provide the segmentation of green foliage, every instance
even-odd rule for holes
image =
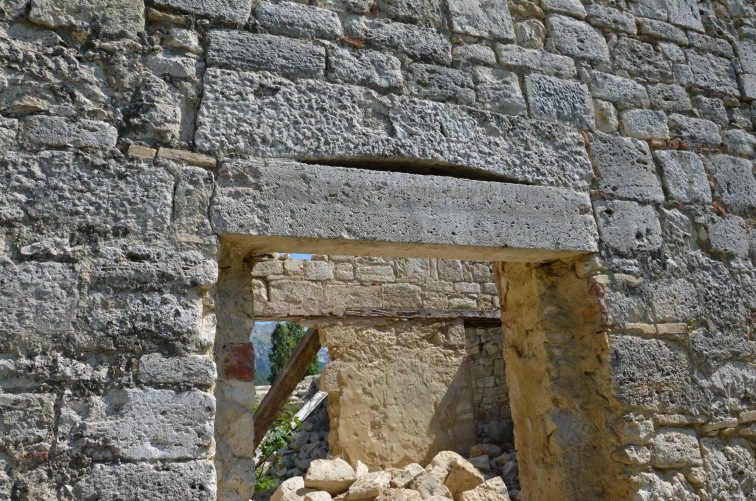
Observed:
[[[265,467],[265,463],[271,455],[280,449],[285,448],[292,440],[295,432],[301,425],[301,421],[295,415],[298,409],[293,404],[287,403],[282,410],[280,415],[274,421],[270,429],[258,447],[259,457],[255,470],[256,475],[256,490],[263,491],[275,489],[282,481],[275,476],[269,474]],[[277,458],[270,467],[276,468],[278,461]],[[257,411],[257,404],[254,410]]]
[[[284,365],[291,356],[299,341],[304,336],[305,330],[299,325],[292,322],[285,322],[277,324],[271,336],[271,352],[268,357],[272,365],[268,379],[271,385],[273,383]],[[320,366],[316,357],[306,371],[305,376],[312,375],[320,373]]]

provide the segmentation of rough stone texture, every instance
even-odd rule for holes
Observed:
[[[622,132],[627,136],[639,139],[665,139],[669,138],[669,129],[667,123],[667,116],[664,112],[649,110],[628,110],[621,113],[621,124]]]
[[[166,358],[159,354],[147,354],[139,360],[138,379],[143,382],[160,384],[181,383],[186,383],[202,385],[210,385],[215,381],[216,373],[215,364],[205,356],[196,356],[180,358]]]
[[[370,45],[379,48],[387,47],[402,52],[415,59],[443,64],[451,63],[451,45],[434,30],[402,23],[394,23],[381,19],[369,19],[353,17],[348,20],[345,30],[347,35],[355,38],[364,40]]]
[[[646,143],[630,138],[615,137],[604,134],[595,133],[590,144],[590,154],[599,175],[598,181],[601,189],[619,198],[649,202],[662,202],[664,198],[651,153]]]
[[[346,49],[336,47],[329,51],[328,64],[328,72],[330,77],[341,82],[350,83],[380,89],[390,89],[399,88],[402,84],[403,79],[400,61],[393,56],[376,51],[366,49],[355,51],[350,51]]]
[[[704,159],[715,182],[715,188],[714,193],[715,197],[723,202],[731,211],[746,215],[753,214],[756,209],[756,179],[753,173],[753,162],[744,159],[740,159],[724,155],[710,155]]]
[[[459,498],[462,501],[509,501],[510,499],[507,489],[503,481],[498,476],[484,482],[474,489],[462,492]]]
[[[510,69],[531,71],[548,75],[560,77],[575,77],[577,74],[574,61],[570,58],[538,50],[511,45],[495,44],[496,52],[501,65]]]
[[[199,117],[198,144],[203,151],[225,153],[240,152],[265,157],[287,157],[315,159],[343,158],[364,159],[413,159],[469,166],[516,179],[549,184],[585,185],[591,174],[580,136],[558,125],[546,124],[486,113],[428,101],[396,96],[381,96],[368,89],[325,84],[313,81],[304,81],[297,84],[270,76],[210,69],[205,78],[206,91]],[[248,93],[258,93],[258,99],[249,102]],[[446,125],[439,130],[438,120],[443,120]],[[265,130],[256,126],[267,123]]]
[[[161,496],[193,501],[210,501],[216,499],[216,484],[215,471],[210,461],[191,461],[164,465],[152,465],[148,463],[127,463],[116,466],[96,464],[89,473],[74,486],[73,491],[76,498],[82,501],[116,501],[120,499],[149,499],[157,493]]]
[[[67,121],[58,117],[35,117],[22,121],[19,126],[19,141],[26,143],[33,148],[71,146],[78,148],[111,148],[115,146],[117,139],[117,130],[109,124],[100,121],[86,120]]]
[[[711,203],[711,191],[704,166],[699,156],[692,152],[678,151],[655,151],[654,156],[662,168],[664,185],[670,198],[685,203],[698,203],[707,204]]]
[[[341,26],[338,16],[332,11],[291,2],[284,2],[276,3],[266,1],[257,3],[254,12],[255,17],[260,24],[272,33],[300,37],[308,37],[330,39],[338,38],[341,33]]]
[[[243,25],[249,18],[252,2],[252,0],[156,0],[155,5],[160,7],[177,9],[180,11],[220,20],[237,25]]]
[[[636,106],[637,107],[649,105],[649,97],[645,87],[632,80],[620,77],[611,74],[595,71],[590,72],[590,83],[591,95],[595,98],[603,99],[630,107]]]
[[[397,243],[416,244],[477,245],[484,242],[494,248],[545,248],[571,250],[593,250],[594,228],[588,217],[586,200],[581,194],[559,189],[502,184],[479,184],[470,180],[470,189],[460,189],[460,181],[453,181],[449,178],[348,170],[340,168],[276,162],[242,162],[230,162],[222,168],[219,179],[221,186],[212,209],[214,229],[223,234],[253,234],[288,237],[367,241],[388,239]],[[439,190],[447,192],[448,209],[434,211],[426,221],[418,220],[417,206],[434,207]],[[338,212],[334,206],[320,208],[310,201],[323,200],[325,192],[341,199]],[[493,226],[483,225],[484,215],[489,210],[496,214],[499,222],[509,217],[509,223]],[[476,202],[468,198],[469,193],[485,188],[495,190]],[[464,211],[473,218],[463,223],[459,218],[461,206],[470,206]],[[280,189],[287,193],[285,206],[277,201]],[[341,189],[348,175],[352,188],[347,194]],[[408,204],[404,190],[411,190],[414,203]],[[306,224],[310,220],[322,221],[322,226],[316,227]],[[528,232],[520,232],[515,229],[521,224],[527,224]],[[381,197],[375,197],[375,187],[381,185]],[[478,231],[486,234],[485,238],[476,237]],[[291,219],[292,210],[299,215]],[[344,221],[339,228],[333,223]],[[393,221],[403,221],[396,227]]]
[[[475,93],[472,78],[460,71],[433,65],[419,64],[412,64],[408,71],[408,79],[411,93],[418,97],[443,102],[449,102],[469,105],[475,103]]]
[[[595,124],[593,106],[590,94],[586,86],[580,83],[567,81],[543,75],[528,75],[525,79],[525,85],[530,113],[533,117],[545,120],[558,122],[576,127],[580,129],[592,129]]]
[[[672,80],[672,74],[670,64],[658,53],[654,49],[652,45],[644,43],[629,37],[621,37],[612,51],[616,66],[620,69],[625,70],[631,75],[645,78],[653,82],[668,82]]]
[[[547,25],[559,51],[565,55],[580,59],[592,61],[609,61],[609,50],[601,32],[584,22],[560,15],[549,15],[547,19]]]
[[[105,37],[124,35],[135,38],[144,31],[144,2],[140,0],[90,0],[79,2],[57,2],[53,0],[32,0],[29,18],[32,22],[48,28],[72,28],[78,31],[88,31],[95,24]]]
[[[662,246],[662,238],[660,224],[651,206],[638,204],[634,202],[617,200],[617,201],[595,202],[599,230],[602,240],[612,248],[621,254],[630,254],[636,251],[649,251],[657,249]]]
[[[671,114],[669,117],[669,126],[674,136],[688,143],[700,144],[704,146],[717,147],[721,142],[720,128],[715,124],[707,120],[692,118],[678,114]]]
[[[479,67],[474,70],[473,75],[478,102],[484,107],[494,112],[515,115],[524,115],[527,110],[525,100],[520,89],[518,79],[515,74],[505,70],[493,69]]]
[[[500,39],[510,42],[515,40],[514,30],[511,17],[506,2],[499,0],[488,1],[474,0],[449,0],[449,8],[451,19],[452,31],[464,35],[494,39]]]
[[[336,459],[332,460],[316,460],[312,462],[308,471],[304,478],[304,484],[307,488],[327,491],[331,494],[340,494],[347,490],[356,481],[356,476],[354,471],[348,463],[341,459]]]

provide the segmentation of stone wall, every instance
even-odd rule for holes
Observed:
[[[754,135],[756,84],[756,16],[752,2],[740,0],[493,0],[253,2],[249,0],[89,0],[82,2],[2,0],[0,15],[0,497],[23,499],[161,498],[246,500],[254,489],[249,450],[239,438],[251,434],[252,356],[246,339],[252,321],[249,256],[272,250],[351,254],[497,261],[503,307],[506,364],[524,500],[547,499],[749,499],[756,483],[755,440],[756,312]]]

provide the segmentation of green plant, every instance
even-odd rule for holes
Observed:
[[[277,324],[271,336],[271,351],[268,357],[271,363],[270,374],[268,380],[272,385],[280,371],[291,356],[294,350],[305,332],[301,326],[293,322],[283,322]],[[320,366],[316,356],[306,371],[305,376],[312,375],[320,373]]]
[[[275,420],[258,447],[259,460],[256,465],[255,470],[257,490],[262,491],[274,489],[281,483],[281,480],[275,476],[269,474],[265,466],[266,461],[277,451],[287,446],[293,438],[294,434],[301,425],[301,420],[295,416],[297,409],[295,405],[287,403],[282,410],[280,414]],[[275,458],[270,466],[273,468],[278,464],[278,458]]]

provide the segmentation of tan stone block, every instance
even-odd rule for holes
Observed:
[[[272,303],[283,303],[300,304],[314,302],[320,302],[322,299],[322,289],[321,284],[302,281],[279,280],[270,284],[269,298]]]
[[[324,289],[324,297],[326,304],[330,307],[355,308],[376,308],[381,307],[381,286],[351,285],[326,285]]]
[[[382,286],[383,308],[418,308],[422,306],[422,289],[415,285],[402,283],[396,284],[386,284]]]
[[[626,323],[622,331],[628,333],[634,334],[655,335],[657,332],[655,324],[637,323]]]
[[[138,158],[148,160],[153,160],[157,153],[155,149],[133,144],[129,146],[127,153],[129,157]]]
[[[264,277],[268,275],[282,275],[284,272],[284,266],[282,261],[274,260],[270,260],[266,261],[261,261],[256,263],[251,273],[253,277]]]
[[[355,277],[354,272],[354,265],[350,262],[345,262],[343,263],[336,263],[334,269],[334,276],[337,280],[350,281],[354,280]]]
[[[304,485],[308,488],[325,491],[332,495],[341,494],[349,489],[356,479],[356,474],[350,465],[345,461],[341,459],[334,459],[332,460],[322,459],[312,461],[308,470],[304,478]]]
[[[215,168],[217,164],[217,160],[211,156],[192,152],[184,150],[180,150],[160,147],[158,150],[157,156],[164,159],[174,161],[211,169]]]
[[[428,473],[422,473],[411,482],[410,488],[419,492],[422,498],[427,500],[429,497],[436,496],[452,499],[451,493],[439,478]]]
[[[404,488],[410,484],[417,476],[424,472],[423,467],[417,463],[410,463],[400,470],[400,472],[392,478],[391,486],[397,488]]]
[[[464,492],[459,497],[460,501],[511,501],[505,484],[501,477],[494,477],[475,488],[475,489]]]
[[[347,499],[351,501],[356,501],[368,499],[373,499],[379,495],[381,491],[388,488],[391,480],[390,474],[384,471],[377,471],[357,477],[357,479],[349,488]]]
[[[302,276],[304,272],[303,268],[304,260],[289,259],[284,260],[284,271],[285,275],[292,276]]]
[[[647,447],[641,446],[629,445],[613,451],[611,456],[613,460],[626,465],[644,465],[649,463],[651,459],[651,452]]]
[[[375,499],[375,501],[422,501],[423,499],[419,492],[410,489],[392,488],[393,489],[388,489]]]
[[[313,492],[310,492],[304,495],[304,501],[332,501],[332,496],[328,492],[324,491],[317,491]]]
[[[321,281],[332,280],[334,277],[334,267],[333,263],[321,261],[304,261],[304,273],[307,280]]]
[[[687,325],[684,323],[664,323],[662,324],[657,324],[656,326],[658,334],[663,335],[681,335],[687,333]]]
[[[453,284],[454,292],[466,293],[477,294],[481,292],[481,288],[480,284],[476,283],[468,282],[461,282]]]
[[[368,265],[358,264],[355,268],[355,277],[358,281],[365,282],[394,282],[395,278],[393,266],[391,264],[379,265]]]
[[[678,414],[654,414],[654,422],[659,426],[690,426],[700,424],[704,424],[708,419],[704,416],[693,416]]]
[[[458,459],[451,463],[449,473],[444,482],[446,486],[452,494],[452,496],[456,499],[464,492],[475,488],[484,482],[484,477],[470,462],[464,459]]]
[[[660,430],[659,431],[653,441],[653,446],[652,465],[656,468],[680,468],[690,466],[701,466],[703,462],[697,436],[694,430],[680,428],[669,428]]]
[[[747,424],[752,422],[756,422],[756,410],[747,410],[749,411],[744,411],[739,414],[738,418],[738,422],[742,424]]]

